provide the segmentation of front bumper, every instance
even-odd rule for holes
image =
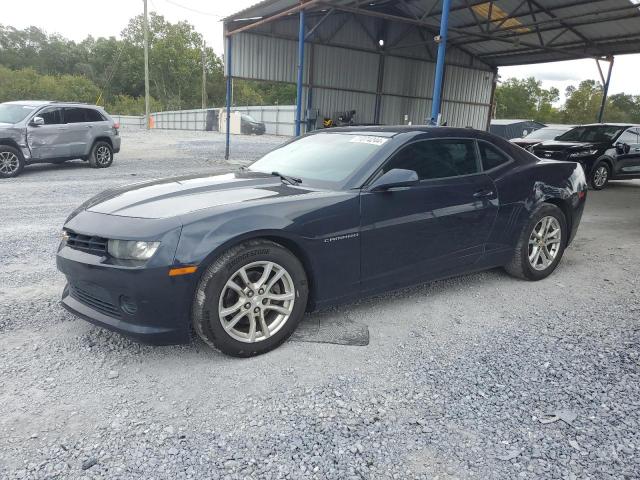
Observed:
[[[160,248],[150,260],[142,264],[124,264],[116,262],[105,253],[81,251],[62,242],[56,257],[57,268],[64,274],[68,283],[62,295],[62,306],[82,318],[105,328],[119,332],[138,341],[154,344],[174,344],[185,343],[190,340],[190,308],[196,280],[194,275],[169,277],[169,270],[173,265],[175,252],[180,235],[181,224],[173,219],[145,219],[114,216],[82,210],[71,215],[64,226],[66,230],[83,235],[133,240],[161,241]]]
[[[191,295],[193,291],[193,279],[185,277],[168,277],[169,267],[147,268],[127,268],[101,264],[97,261],[100,257],[64,246],[57,254],[57,267],[65,276],[68,282],[63,292],[61,302],[64,308],[78,316],[94,324],[122,334],[142,343],[161,345],[188,343],[191,337],[189,316]]]

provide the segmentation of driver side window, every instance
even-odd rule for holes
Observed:
[[[393,169],[404,169],[416,171],[420,180],[426,180],[467,175],[478,173],[478,166],[474,141],[463,139],[440,139],[419,141],[405,147],[396,154],[383,168],[383,173]]]
[[[35,116],[43,117],[45,125],[53,125],[62,124],[62,108],[50,108],[44,110],[40,112]]]

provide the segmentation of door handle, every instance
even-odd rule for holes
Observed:
[[[478,191],[473,194],[473,197],[478,199],[481,198],[485,198],[490,197],[494,195],[494,190],[484,189]]]

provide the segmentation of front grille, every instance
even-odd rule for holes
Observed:
[[[67,241],[67,245],[71,248],[100,255],[106,255],[107,251],[107,247],[108,239],[96,236],[82,235],[71,231],[67,231],[68,238]]]
[[[538,157],[542,159],[565,160],[566,158],[566,154],[563,150],[557,151],[548,150],[540,149],[534,149],[534,154]]]
[[[110,297],[106,291],[98,291],[94,288],[82,287],[72,284],[69,287],[69,292],[72,297],[84,304],[106,315],[116,318],[120,318],[121,314],[120,309],[112,303]]]

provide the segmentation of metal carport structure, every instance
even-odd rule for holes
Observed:
[[[640,52],[640,0],[366,0],[265,0],[224,19],[225,71],[227,78],[227,120],[230,116],[232,77],[240,78],[297,83],[297,134],[305,123],[304,112],[316,109],[325,114],[354,109],[358,111],[358,121],[365,123],[437,122],[441,117],[451,125],[487,129],[497,77],[497,67],[584,58],[609,61],[608,75],[600,69],[606,97],[614,55]],[[227,158],[230,132],[227,128]]]

